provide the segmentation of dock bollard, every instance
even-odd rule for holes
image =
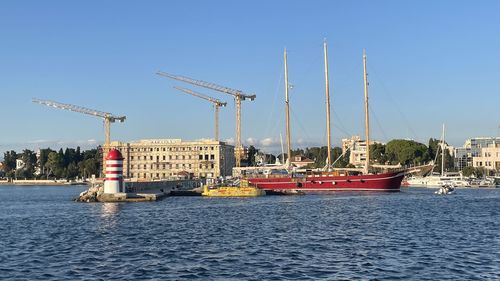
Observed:
[[[125,188],[123,182],[123,159],[122,155],[119,151],[115,149],[111,149],[108,153],[105,159],[106,161],[106,166],[104,186],[104,193],[112,194],[116,193],[125,192]]]

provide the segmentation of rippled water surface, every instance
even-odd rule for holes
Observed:
[[[457,194],[450,196],[436,196],[431,189],[417,188],[405,189],[399,193],[340,193],[324,195],[290,196],[271,196],[248,199],[229,198],[225,199],[194,197],[171,197],[159,202],[143,203],[75,203],[70,200],[82,191],[84,187],[22,187],[0,186],[0,280],[21,279],[36,280],[59,279],[79,280],[146,279],[169,280],[189,279],[212,280],[397,280],[500,280],[500,189],[458,190]]]

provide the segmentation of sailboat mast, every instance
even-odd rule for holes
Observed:
[[[441,176],[444,176],[444,165],[445,155],[444,151],[445,146],[444,141],[445,143],[445,124],[443,124],[442,136],[441,147],[442,158],[441,165]]]
[[[331,171],[331,134],[330,105],[329,84],[328,68],[328,64],[327,43],[325,38],[324,43],[324,56],[325,78],[325,88],[326,104],[326,108],[327,139],[327,171]]]
[[[365,122],[365,128],[366,150],[366,157],[364,171],[368,175],[370,156],[370,152],[369,148],[370,146],[369,125],[369,114],[368,93],[368,84],[367,73],[366,52],[364,48],[363,51],[363,59],[364,81],[364,100]]]
[[[291,166],[291,147],[290,126],[289,105],[289,94],[288,73],[287,58],[287,54],[286,49],[285,47],[284,54],[284,67],[285,75],[284,73],[285,83],[285,103],[286,125],[286,129],[287,151],[287,156],[288,168],[292,167]]]

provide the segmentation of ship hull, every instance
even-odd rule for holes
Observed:
[[[330,176],[332,175],[310,175],[302,177],[291,176],[267,178],[249,178],[248,182],[260,189],[267,190],[297,190],[306,192],[335,191],[374,191],[395,192],[400,191],[401,183],[404,176],[404,172],[393,172],[373,175]]]

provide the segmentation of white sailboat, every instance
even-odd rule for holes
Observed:
[[[442,132],[441,143],[438,147],[438,152],[441,148],[441,174],[432,174],[428,176],[422,177],[412,177],[406,180],[410,186],[424,186],[430,188],[438,188],[451,186],[452,187],[469,187],[470,185],[469,181],[460,173],[444,173],[445,155],[445,126],[443,123],[443,128]]]

